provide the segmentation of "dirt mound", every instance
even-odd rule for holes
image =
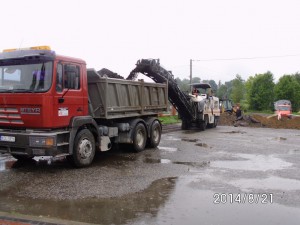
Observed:
[[[244,114],[243,119],[236,121],[236,116],[233,114],[226,113],[222,113],[220,117],[219,124],[219,125],[230,126],[237,126],[258,127],[276,128],[295,129],[300,129],[300,116],[282,117],[279,121],[276,115],[267,115],[257,114],[245,115]]]
[[[300,117],[298,116],[292,116],[288,118],[289,117],[282,117],[279,121],[276,115],[270,116],[266,116],[255,114],[253,114],[252,117],[259,121],[263,126],[271,128],[277,128],[296,129],[300,129]]]
[[[232,114],[230,114],[226,112],[222,113],[221,113],[218,124],[221,125],[226,126],[230,126],[234,125],[234,121],[236,120],[236,116]]]
[[[110,69],[103,68],[97,72],[102,76],[106,76],[110,78],[120,79],[124,79],[125,78],[116,73],[109,70]]]

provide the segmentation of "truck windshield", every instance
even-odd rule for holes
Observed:
[[[284,111],[290,111],[290,107],[288,106],[279,106],[278,105],[277,110]]]
[[[0,93],[7,92],[14,92],[12,93],[18,92],[22,93],[31,92],[44,92],[48,91],[51,86],[52,82],[52,68],[53,63],[50,61],[44,62],[25,64],[4,65],[0,66]]]

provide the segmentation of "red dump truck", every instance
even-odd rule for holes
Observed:
[[[9,153],[17,159],[24,160],[39,156],[66,156],[77,168],[91,165],[96,151],[106,151],[110,149],[113,143],[123,143],[130,144],[135,151],[142,151],[146,146],[155,147],[159,144],[161,136],[161,125],[157,117],[158,113],[167,110],[168,92],[167,84],[148,83],[141,81],[133,81],[118,79],[112,79],[101,76],[93,69],[86,69],[86,62],[80,59],[58,55],[47,46],[38,46],[25,49],[8,49],[0,53],[0,153]]]

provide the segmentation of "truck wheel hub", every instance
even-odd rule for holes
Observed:
[[[158,141],[159,137],[159,130],[158,129],[160,128],[155,128],[153,131],[153,139],[156,143]]]
[[[79,153],[81,158],[85,158],[84,159],[89,157],[92,153],[92,145],[90,141],[85,139],[81,141],[79,145]]]
[[[137,133],[137,144],[140,146],[142,146],[144,142],[144,134],[140,129]]]

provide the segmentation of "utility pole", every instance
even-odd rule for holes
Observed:
[[[190,59],[190,90],[192,93],[192,61],[194,60]]]

